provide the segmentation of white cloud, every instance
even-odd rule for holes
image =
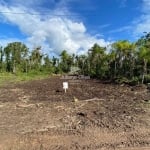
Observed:
[[[16,38],[12,38],[0,37],[0,46],[4,46],[3,47],[7,46],[7,44],[12,42],[16,42],[16,41],[20,42],[22,41]]]
[[[99,39],[87,33],[86,28],[83,22],[76,21],[69,19],[65,16],[61,17],[62,16],[53,16],[53,13],[56,13],[56,10],[49,15],[45,16],[39,15],[31,15],[26,12],[29,12],[29,8],[28,8],[21,6],[18,7],[14,6],[9,6],[0,4],[0,10],[3,10],[3,12],[11,12],[9,13],[3,13],[3,19],[5,19],[11,24],[15,24],[23,33],[27,35],[26,42],[30,45],[37,46],[41,45],[44,48],[46,48],[45,51],[52,51],[58,54],[64,49],[68,50],[69,53],[75,53],[86,52],[89,48],[93,46],[94,43],[97,43],[102,46],[106,46],[110,42],[107,42],[103,39]],[[30,13],[36,14],[40,12],[38,12],[30,9]],[[14,14],[18,12],[24,12],[21,14]],[[18,0],[12,0],[15,1],[20,1]]]
[[[130,30],[132,27],[128,25],[129,26],[124,26],[120,28],[109,31],[109,33],[115,33],[122,32],[126,31],[126,32]]]
[[[143,0],[143,11],[147,13],[150,11],[150,0]]]
[[[134,35],[139,36],[137,35],[142,35],[144,31],[145,32],[150,32],[150,0],[142,0],[142,15],[135,21],[133,25],[134,25],[135,29],[134,27]]]
[[[121,0],[120,2],[120,6],[121,8],[126,7],[127,0]]]
[[[12,6],[16,5],[20,5],[27,6],[35,5],[35,6],[39,5],[43,3],[43,1],[47,1],[45,0],[24,0],[26,1],[20,0],[10,0],[4,1],[6,0],[0,0],[4,3],[2,4],[8,4],[9,2],[9,5],[14,5]],[[49,0],[52,1],[54,0]]]

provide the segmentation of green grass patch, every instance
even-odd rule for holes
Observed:
[[[33,72],[25,73],[19,73],[15,74],[9,73],[0,73],[0,86],[12,83],[24,82],[32,80],[38,80],[46,78],[50,76],[50,74],[46,72],[39,72],[31,71]]]

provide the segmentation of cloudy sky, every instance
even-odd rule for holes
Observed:
[[[38,46],[42,46],[42,52],[51,54],[55,53],[58,54],[64,49],[71,53],[85,53],[95,42],[102,46],[105,46],[114,41],[124,39],[128,40],[133,41],[140,37],[145,31],[150,33],[150,0],[23,0],[0,0],[0,45],[5,45],[9,42],[18,41],[24,42],[26,44],[31,48]]]

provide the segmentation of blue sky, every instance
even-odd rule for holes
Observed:
[[[24,42],[28,47],[33,48],[37,46],[42,46],[42,50],[46,53],[54,53],[58,54],[64,49],[71,53],[85,53],[95,42],[102,46],[106,46],[112,42],[119,40],[127,40],[134,41],[138,39],[145,31],[150,33],[150,0],[25,0],[27,1],[19,0],[0,0],[0,45],[5,45],[10,42],[19,41]]]

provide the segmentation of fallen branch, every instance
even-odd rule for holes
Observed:
[[[95,101],[100,101],[105,99],[93,98],[92,99],[82,100],[86,102]]]
[[[25,108],[31,108],[37,106],[34,104],[27,104],[29,105],[25,104],[16,104],[16,107]]]

